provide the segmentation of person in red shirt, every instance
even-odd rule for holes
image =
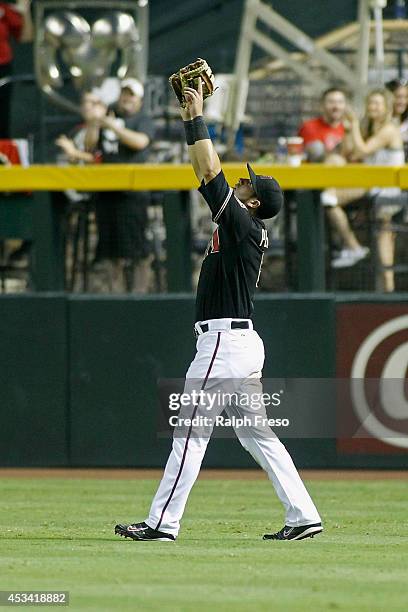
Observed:
[[[17,0],[16,4],[11,4],[4,2],[0,2],[0,138],[9,138],[9,125],[11,90],[11,86],[6,83],[2,85],[2,80],[10,76],[12,72],[12,64],[13,56],[10,38],[12,37],[21,42],[28,42],[32,40],[33,31],[30,8],[31,6],[31,0]]]
[[[322,112],[321,116],[305,121],[301,126],[299,130],[299,134],[303,139],[306,153],[309,161],[316,162],[322,162],[327,155],[335,151],[342,141],[344,137],[344,131],[343,120],[347,102],[345,94],[340,88],[330,88],[323,93],[321,99]]]

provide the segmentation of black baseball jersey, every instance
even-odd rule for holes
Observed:
[[[262,220],[251,215],[246,206],[236,198],[232,189],[228,184],[222,171],[206,185],[203,180],[199,189],[212,211],[212,218],[217,227],[207,248],[202,266],[197,290],[196,307],[196,321],[220,318],[237,318],[250,319],[253,311],[253,297],[259,278],[264,252],[268,245],[267,231]]]

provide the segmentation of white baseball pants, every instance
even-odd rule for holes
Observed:
[[[206,322],[210,330],[198,336],[196,355],[186,374],[185,392],[204,390],[210,392],[213,387],[219,389],[221,379],[227,386],[227,390],[242,393],[263,392],[260,380],[264,359],[264,347],[261,339],[248,320],[251,329],[231,330],[231,319],[214,319]],[[146,523],[152,528],[177,536],[181,520],[189,494],[197,478],[212,430],[211,426],[205,428],[175,428],[172,449],[160,484],[152,503]],[[235,432],[243,446],[266,472],[286,511],[285,525],[293,527],[321,522],[320,516],[295,467],[289,453],[270,428],[252,425],[244,428],[235,427]],[[219,413],[225,410],[227,416],[243,417],[252,410],[235,404],[219,406]],[[207,413],[204,406],[192,404],[180,411],[180,415],[192,417]],[[196,324],[196,329],[200,331],[200,324]],[[260,410],[266,416],[265,407]]]

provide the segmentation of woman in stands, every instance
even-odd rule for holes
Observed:
[[[394,79],[386,84],[387,89],[393,94],[394,98],[393,113],[393,117],[395,121],[399,126],[403,142],[405,156],[405,160],[408,160],[408,81],[405,79]]]
[[[337,231],[343,239],[345,247],[332,262],[334,269],[352,266],[368,254],[368,249],[361,246],[355,237],[349,225],[347,217],[342,207],[366,194],[373,199],[376,210],[376,217],[380,224],[380,230],[378,234],[378,254],[383,269],[378,280],[381,290],[388,292],[394,291],[394,274],[390,267],[394,264],[395,236],[391,226],[392,217],[403,207],[401,190],[393,187],[381,188],[374,187],[368,193],[361,190],[326,190],[322,195],[322,203],[331,208],[329,217]],[[345,117],[346,121],[346,136],[343,142],[344,157],[340,159],[328,159],[326,163],[344,164],[348,161],[357,162],[361,161],[368,165],[399,166],[405,164],[402,138],[399,128],[393,120],[393,97],[387,90],[375,89],[367,96],[365,116],[360,124],[356,115],[352,109],[347,109]]]

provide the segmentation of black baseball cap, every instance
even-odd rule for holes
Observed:
[[[270,176],[256,175],[248,162],[247,167],[253,189],[260,202],[260,205],[257,211],[256,215],[262,219],[268,219],[277,215],[283,204],[283,193],[278,183],[274,178]]]

